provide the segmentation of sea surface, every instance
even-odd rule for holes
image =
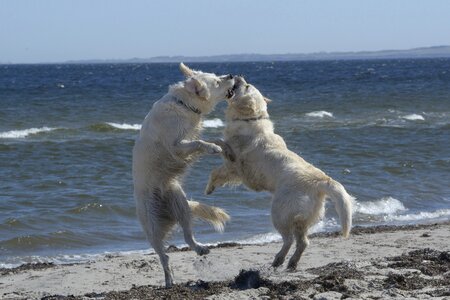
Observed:
[[[0,267],[11,267],[24,262],[49,261],[60,263],[87,260],[106,253],[151,252],[136,217],[132,188],[131,166],[132,148],[142,121],[156,100],[166,93],[169,85],[183,79],[176,64],[73,64],[69,65],[0,65]],[[269,110],[278,134],[282,135],[290,148],[340,182],[357,198],[353,224],[365,226],[435,222],[450,219],[450,59],[445,59],[397,60],[219,63],[190,64],[195,68],[220,74],[242,74],[272,100]],[[203,191],[212,168],[221,164],[220,156],[203,156],[186,174],[183,187],[190,198],[226,209],[232,217],[223,234],[217,233],[206,223],[195,222],[195,236],[200,242],[210,244],[226,241],[261,243],[280,239],[270,221],[271,195],[249,191],[245,187],[220,188],[212,196],[204,196]],[[204,138],[220,137],[224,126],[225,101],[204,120]],[[333,206],[328,203],[326,216],[311,231],[339,230],[339,222]],[[168,244],[184,245],[180,230],[176,228]]]

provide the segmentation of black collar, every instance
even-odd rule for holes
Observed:
[[[244,119],[233,119],[233,121],[243,121],[247,122],[260,120],[263,119],[269,119],[269,117],[261,116],[259,117],[250,118]]]
[[[189,110],[195,113],[196,114],[201,115],[202,112],[197,108],[190,105],[186,103],[180,99],[174,96],[173,97],[176,103],[183,106]]]

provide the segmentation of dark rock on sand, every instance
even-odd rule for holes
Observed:
[[[45,262],[43,263],[31,263],[23,264],[17,267],[13,268],[0,268],[0,275],[5,275],[13,273],[16,273],[27,270],[40,270],[50,268],[55,266],[55,264],[53,263],[49,263]]]
[[[450,253],[433,250],[432,249],[427,248],[423,249],[412,251],[402,255],[386,259],[393,262],[387,266],[396,269],[400,268],[409,269],[416,269],[421,271],[424,275],[433,276],[445,273],[450,271]]]

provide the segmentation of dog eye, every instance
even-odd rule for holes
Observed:
[[[217,88],[220,84],[220,81],[218,80],[215,82]]]
[[[246,86],[246,90],[248,90],[250,86],[250,85],[247,84]]]

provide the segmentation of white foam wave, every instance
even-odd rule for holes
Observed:
[[[389,205],[384,205],[387,203],[394,203],[393,207],[402,208],[404,210],[403,204],[394,198],[389,197],[373,202],[367,203],[360,207],[358,202],[356,209],[371,212],[375,214],[382,214],[382,212],[388,214],[383,217],[383,221],[393,224],[405,223],[420,224],[420,221],[432,220],[437,221],[444,221],[450,219],[450,209],[442,209],[432,212],[421,212],[401,215],[388,212],[399,211],[394,208],[388,209]],[[140,250],[108,251],[99,253],[83,254],[69,254],[53,256],[31,256],[10,258],[8,261],[0,262],[0,268],[13,268],[26,263],[45,263],[43,262],[59,264],[84,263],[112,256],[147,255],[155,252],[151,249]],[[257,245],[282,241],[280,234],[276,232],[269,232],[271,233],[258,234],[247,239],[226,241],[203,244],[209,246],[216,246],[221,243],[234,242],[245,245]],[[340,230],[340,225],[337,219],[333,218],[321,220],[309,230],[309,234],[321,232]],[[177,244],[178,249],[188,246],[185,244]],[[375,223],[372,225],[379,225]]]
[[[203,120],[203,127],[208,128],[215,128],[224,127],[224,123],[221,119],[217,118],[213,119],[207,120]]]
[[[110,256],[118,256],[141,255],[146,255],[154,253],[153,249],[147,249],[143,250],[139,250],[119,251],[113,252],[107,251],[99,253],[85,254],[67,254],[52,256],[32,256],[18,257],[10,258],[8,262],[0,262],[0,268],[14,268],[24,264],[31,263],[53,263],[58,265],[65,264],[81,263],[85,263],[98,260]]]
[[[141,124],[133,124],[121,123],[107,122],[105,123],[115,128],[123,130],[140,130],[141,128]],[[203,127],[208,128],[215,128],[222,127],[224,126],[224,122],[220,119],[219,118],[215,118],[215,119],[208,120],[204,120],[203,123]]]
[[[117,123],[107,122],[107,124],[115,128],[121,129],[124,130],[140,130],[141,128],[141,124],[131,124],[123,123],[121,124]]]
[[[309,230],[309,234],[320,232],[332,231],[337,230],[341,227],[340,226],[335,218],[330,218],[328,219],[323,219],[321,220],[317,223],[312,226]]]
[[[247,239],[241,240],[237,242],[240,244],[261,244],[275,242],[281,241],[281,235],[277,233],[273,232],[271,233],[259,234],[254,236]]]
[[[59,128],[42,127],[40,128],[32,128],[21,130],[15,130],[4,132],[0,132],[0,138],[7,138],[11,139],[24,138],[30,135],[36,134],[38,133],[52,131],[57,129]]]
[[[306,113],[306,116],[313,117],[323,118],[324,117],[328,117],[332,118],[333,117],[333,113],[325,111],[314,111],[312,112]]]
[[[421,120],[419,121],[424,121],[425,119],[422,115],[416,114],[412,114],[408,115],[402,116],[403,119],[414,121]]]
[[[406,209],[402,202],[392,197],[385,197],[379,200],[368,202],[356,202],[354,208],[355,212],[371,215],[392,215],[400,211],[405,211]]]
[[[0,268],[10,269],[13,268],[20,266],[22,263],[11,264],[9,263],[0,263]]]
[[[239,244],[262,244],[282,241],[281,235],[277,232],[269,232],[271,233],[258,234],[249,238],[241,240],[235,241],[229,241],[232,242],[236,242]],[[340,226],[335,218],[327,218],[321,220],[309,229],[309,234],[320,232],[339,230]],[[212,245],[217,245],[215,244],[209,244]]]
[[[450,209],[442,209],[432,212],[422,212],[410,214],[400,215],[389,215],[384,217],[385,221],[400,221],[404,222],[413,221],[427,220],[434,219],[438,219],[443,218],[448,219],[450,216]]]

